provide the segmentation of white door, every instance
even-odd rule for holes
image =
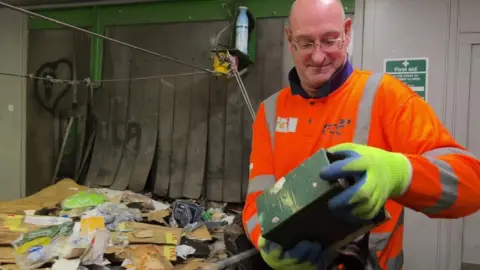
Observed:
[[[454,100],[454,134],[458,142],[464,145],[478,158],[480,158],[480,56],[480,34],[477,33],[473,34],[460,34],[458,37],[459,43],[457,59],[456,84],[456,92],[453,96]],[[480,270],[480,213],[476,213],[461,220],[455,221],[456,225],[454,227],[459,238],[450,250],[457,258],[461,258],[461,266],[454,267],[457,269],[468,270]]]

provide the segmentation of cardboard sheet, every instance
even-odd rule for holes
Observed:
[[[191,260],[187,260],[184,264],[179,264],[177,265],[172,269],[177,270],[195,270],[200,269],[203,267],[205,267],[213,265],[212,263],[208,263],[203,261],[199,259],[189,259]]]
[[[154,230],[154,231],[167,233],[168,232],[172,233],[174,238],[178,239],[177,245],[178,244],[182,235],[182,229],[177,228],[173,228],[156,225],[142,223],[132,222],[122,222],[119,227],[122,230]],[[185,235],[191,239],[205,241],[209,241],[213,239],[205,224],[194,231]]]
[[[176,246],[172,245],[137,245],[131,244],[131,245],[123,247],[110,247],[106,249],[105,254],[115,254],[116,257],[122,260],[124,260],[128,258],[128,250],[132,248],[142,247],[146,247],[151,246],[155,247],[155,251],[163,257],[164,257],[170,261],[176,261],[177,256],[176,253]]]
[[[48,187],[32,195],[25,198],[13,201],[0,202],[0,213],[7,214],[24,214],[24,210],[39,210],[45,208],[52,207],[59,203],[63,200],[75,194],[80,191],[88,190],[87,187],[76,184],[76,182],[71,179],[63,179],[56,184]]]
[[[13,247],[5,246],[0,246],[0,263],[10,264],[15,264],[14,250]]]
[[[129,243],[136,244],[142,243],[155,244],[166,244],[177,245],[180,240],[177,234],[173,232],[166,231],[161,229],[139,229],[135,231],[128,233],[128,239]]]
[[[174,267],[171,263],[164,255],[162,249],[157,246],[151,245],[140,245],[136,246],[129,246],[127,249],[128,257],[133,264],[137,270],[158,270],[171,269]]]
[[[29,224],[24,223],[25,216],[21,215],[12,215],[0,214],[0,245],[9,245],[24,233],[33,231],[38,229],[43,226],[40,226]]]
[[[158,211],[153,211],[149,213],[146,213],[142,215],[143,217],[147,218],[148,221],[155,221],[168,226],[169,225],[165,222],[164,218],[170,215],[170,210],[160,210]]]

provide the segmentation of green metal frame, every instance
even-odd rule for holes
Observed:
[[[227,0],[165,0],[161,1],[140,4],[132,4],[97,6],[77,8],[40,10],[38,13],[53,18],[57,19],[76,26],[85,27],[92,26],[98,22],[106,26],[117,25],[127,25],[200,21],[230,20],[230,17],[226,5]],[[294,0],[237,0],[238,4],[246,5],[256,18],[288,17],[290,7]],[[30,18],[29,29],[43,29],[62,28],[63,26],[37,18]],[[345,11],[347,13],[354,13],[355,0],[343,0]]]
[[[92,37],[91,45],[90,60],[90,75],[92,80],[102,80],[103,56],[103,51],[104,39],[96,37]],[[94,17],[94,21],[92,27],[92,31],[101,35],[105,35],[105,25],[102,23],[101,16],[99,16],[99,12],[98,7],[93,7]]]
[[[185,22],[231,20],[231,16],[228,11],[227,0],[160,0],[157,2],[152,2],[140,4],[131,4],[96,6],[76,8],[40,10],[36,12],[41,14],[73,25],[79,27],[87,27],[93,29],[94,33],[105,34],[105,29],[109,26],[128,25],[151,24]],[[290,7],[294,0],[236,0],[237,5],[243,5],[247,6],[256,19],[282,17],[288,17]],[[102,78],[103,57],[103,40],[92,36],[91,51],[90,72],[92,80],[97,80]],[[63,26],[37,18],[30,18],[29,25],[29,30],[52,29],[64,28]],[[355,0],[342,0],[346,13],[354,13]],[[252,35],[251,40],[250,52],[254,53],[255,35]],[[254,55],[249,56],[254,60]]]

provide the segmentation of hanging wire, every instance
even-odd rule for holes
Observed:
[[[171,57],[154,52],[131,44],[124,42],[96,33],[83,29],[61,21],[45,16],[39,14],[7,3],[0,1],[0,5],[13,10],[36,17],[73,29],[82,32],[89,34],[89,35],[104,39],[115,43],[129,47],[133,49],[141,51],[164,59],[196,69],[211,73],[214,73],[214,71],[201,67],[179,60]]]
[[[26,75],[22,74],[16,74],[12,73],[0,72],[0,75],[14,77],[18,77],[32,79],[50,81],[51,83],[64,84],[72,84],[70,85],[86,83],[84,84],[90,84],[91,82],[90,78],[87,78],[81,81],[79,80],[72,80],[58,79],[48,75],[44,77],[34,76],[36,75],[30,74]]]
[[[238,84],[243,97],[249,111],[253,120],[255,120],[256,114],[255,116],[255,111],[252,104],[247,91],[243,82],[240,76],[237,65],[235,64],[235,60],[233,56],[230,54],[228,50],[227,51],[227,55],[226,59],[229,63],[231,68],[230,72],[233,73],[234,76]]]
[[[189,73],[182,73],[165,75],[149,76],[144,77],[128,78],[108,79],[98,80],[94,81],[94,83],[111,82],[133,81],[142,80],[149,80],[154,79],[169,78],[187,76],[197,75],[206,74],[206,72],[191,72]]]
[[[183,73],[162,75],[148,76],[143,77],[125,78],[117,78],[98,80],[93,81],[89,78],[85,78],[84,80],[73,80],[57,79],[51,76],[41,77],[35,76],[32,74],[25,75],[19,74],[0,72],[0,75],[7,76],[24,78],[50,81],[51,83],[76,85],[81,84],[85,84],[88,86],[92,84],[95,85],[103,83],[114,82],[122,82],[144,80],[148,80],[157,79],[179,77],[196,75],[209,74],[205,72],[197,72]]]

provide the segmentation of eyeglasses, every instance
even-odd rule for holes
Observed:
[[[293,44],[295,49],[302,52],[303,53],[312,53],[317,45],[321,47],[319,48],[325,52],[332,52],[337,51],[343,47],[344,41],[344,37],[342,36],[341,38],[331,39],[324,39],[319,42],[320,43],[314,42],[310,42],[298,40],[293,39]]]

